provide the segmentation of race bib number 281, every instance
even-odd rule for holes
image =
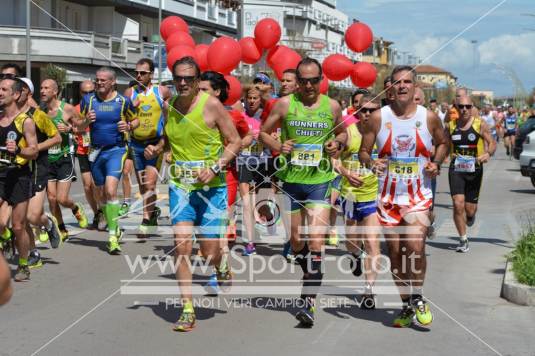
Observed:
[[[295,165],[306,166],[319,166],[322,158],[323,148],[322,144],[295,144],[292,151],[291,156],[291,163]]]

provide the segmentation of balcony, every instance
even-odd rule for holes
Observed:
[[[66,31],[51,29],[31,28],[31,44],[30,51],[33,62],[44,62],[97,65],[95,66],[110,65],[130,69],[134,68],[136,61],[143,57],[145,47],[142,42],[118,38],[107,35],[90,32],[77,32],[73,33]],[[24,61],[26,54],[25,28],[0,26],[0,56],[3,60],[16,61]]]

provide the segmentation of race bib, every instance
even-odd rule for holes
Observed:
[[[48,154],[49,154],[53,155],[58,154],[62,152],[61,148],[61,144],[58,144],[53,146],[48,149]]]
[[[89,147],[90,145],[90,134],[87,132],[85,132],[81,134],[82,140],[82,146],[85,147]]]
[[[323,148],[322,144],[295,144],[291,153],[291,163],[295,165],[306,166],[312,166],[317,167],[320,163],[322,158]]]
[[[458,155],[455,157],[454,170],[456,172],[460,172],[471,173],[475,172],[476,158],[472,156],[468,156]]]
[[[411,157],[403,158],[397,157],[393,157],[389,159],[388,166],[388,170],[389,176],[399,180],[415,179],[420,176],[419,161],[419,157]]]
[[[91,162],[95,162],[95,161],[99,154],[101,150],[101,148],[96,148],[92,147],[89,152],[88,159]]]
[[[344,167],[348,169],[352,172],[356,173],[360,176],[366,176],[374,173],[369,169],[361,165],[357,152],[353,154],[351,154],[350,159],[345,160],[343,163],[344,163]]]
[[[241,154],[244,156],[252,156],[250,155],[256,156],[260,156],[263,152],[263,146],[261,143],[256,140],[254,140],[252,144],[246,148],[242,149]]]
[[[15,156],[11,154],[11,153],[7,151],[6,147],[0,147],[0,164],[6,165],[10,165],[13,163]]]
[[[204,161],[175,161],[175,175],[178,180],[183,184],[194,184],[198,182],[197,177],[199,172],[204,166]]]

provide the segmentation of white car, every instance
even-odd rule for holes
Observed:
[[[535,130],[527,135],[525,141],[524,139],[522,154],[521,152],[519,162],[522,176],[529,176],[534,187],[535,185]]]

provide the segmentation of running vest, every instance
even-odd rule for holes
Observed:
[[[7,127],[0,126],[0,147],[4,149],[0,149],[0,175],[5,174],[7,169],[16,167],[23,168],[28,168],[28,160],[20,156],[8,152],[5,148],[8,140],[16,142],[17,146],[22,149],[22,148],[28,147],[23,134],[23,127],[25,120],[30,117],[24,113],[19,113]]]
[[[320,95],[319,100],[320,104],[317,109],[306,109],[303,104],[294,94],[289,94],[290,101],[287,115],[283,118],[281,128],[281,142],[291,139],[295,140],[291,154],[279,156],[276,168],[279,168],[277,175],[282,181],[289,183],[312,184],[319,184],[331,181],[335,176],[330,159],[324,148],[324,143],[330,139],[334,138],[334,120],[328,96]]]
[[[164,124],[163,105],[163,100],[160,95],[158,87],[152,86],[145,92],[141,92],[138,86],[135,86],[132,91],[131,100],[133,103],[137,98],[139,102],[136,113],[140,124],[132,133],[131,136],[134,140],[143,141],[159,139],[163,133]]]
[[[473,119],[472,124],[469,129],[463,131],[460,127],[457,126],[458,121],[454,122],[449,122],[449,129],[451,140],[451,151],[450,149],[451,162],[450,167],[454,167],[464,161],[464,164],[472,165],[476,168],[480,166],[475,159],[484,153],[484,141],[480,133],[481,129],[481,118],[477,117]]]
[[[505,127],[508,133],[509,132],[515,131],[516,128],[517,118],[515,114],[511,115],[505,115]]]
[[[50,138],[54,137],[58,131],[55,125],[50,117],[46,113],[39,109],[30,108],[27,112],[27,115],[32,118],[35,124],[36,128],[36,132],[37,142],[41,143],[45,141]],[[35,161],[36,164],[41,166],[47,164],[48,160],[48,150],[40,150],[37,158]]]
[[[345,177],[342,177],[341,188],[341,196],[349,200],[356,202],[365,202],[374,201],[377,199],[378,189],[378,181],[377,176],[368,169],[361,166],[358,156],[358,152],[360,148],[362,140],[362,136],[359,131],[356,123],[352,123],[346,128],[348,135],[349,144],[346,149],[342,154],[341,159],[344,167],[354,172],[358,172],[363,180],[363,185],[357,188],[351,185]]]
[[[410,119],[398,119],[389,106],[381,107],[381,127],[376,140],[379,156],[388,160],[385,174],[379,175],[379,201],[384,204],[392,204],[413,206],[425,200],[432,199],[431,180],[424,172],[424,164],[430,159],[432,146],[432,136],[427,126],[427,109],[419,104],[415,113]]]
[[[65,156],[69,154],[70,148],[70,137],[69,133],[60,133],[62,139],[61,143],[53,146],[48,149],[48,162],[54,162]],[[64,101],[61,101],[60,105],[55,116],[51,118],[52,121],[56,127],[61,123],[66,124],[63,120],[63,115],[65,103]]]
[[[189,191],[203,189],[204,183],[199,183],[195,177],[196,173],[202,168],[208,168],[215,164],[221,156],[224,148],[222,135],[217,128],[210,128],[206,125],[203,114],[206,103],[210,95],[200,91],[198,98],[198,102],[190,113],[184,115],[178,112],[173,106],[176,99],[176,96],[171,99],[168,111],[168,117],[165,127],[165,133],[168,139],[171,149],[173,164],[170,170],[171,182],[180,188]],[[207,184],[210,187],[218,187],[226,185],[226,180],[223,171]]]
[[[89,111],[94,110],[96,113],[96,120],[90,124],[90,133],[91,147],[100,148],[115,146],[124,146],[125,142],[125,135],[119,132],[117,127],[118,121],[129,121],[133,119],[135,110],[129,98],[117,93],[114,98],[107,100],[102,100],[95,94],[85,95],[80,104],[81,112],[84,117]]]

